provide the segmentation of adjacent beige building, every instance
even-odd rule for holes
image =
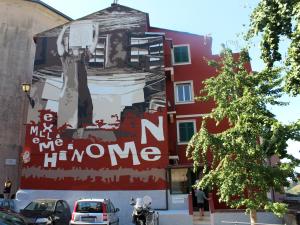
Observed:
[[[25,117],[28,107],[30,107],[28,99],[21,89],[22,82],[31,82],[32,78],[33,64],[35,49],[35,44],[33,40],[34,35],[43,31],[60,25],[70,21],[71,19],[53,8],[38,0],[0,0],[0,93],[0,185],[0,193],[2,193],[5,179],[8,177],[13,181],[12,193],[15,193],[19,185],[19,171],[20,166],[19,157],[24,142]]]

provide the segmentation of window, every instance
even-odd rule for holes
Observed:
[[[57,212],[62,212],[60,213],[65,212],[65,209],[62,203],[63,202],[58,201],[60,202],[57,202],[56,209]]]
[[[189,64],[191,63],[190,56],[190,50],[189,45],[178,45],[173,47],[173,64],[176,65],[180,65]]]
[[[109,203],[108,201],[106,205],[107,207],[107,213],[112,213],[113,211],[111,205],[110,201]]]
[[[176,104],[178,104],[193,103],[194,101],[193,88],[192,81],[188,81],[190,82],[185,82],[175,83],[175,100]]]
[[[189,121],[177,121],[177,139],[179,144],[187,144],[196,131],[195,120],[191,120]]]
[[[47,59],[47,50],[46,52],[47,46],[47,38],[45,37],[40,37],[42,38],[37,38],[36,43],[37,48],[36,49],[35,59],[34,64],[37,65],[45,64],[45,62]]]
[[[92,201],[83,201],[81,202],[77,202],[76,210],[74,211],[79,212],[85,213],[83,212],[96,213],[103,213],[103,211],[102,202]]]
[[[189,172],[188,168],[177,168],[175,169],[171,169],[170,172],[170,181],[171,179],[170,186],[171,186],[170,190],[171,194],[185,194],[189,193]]]
[[[98,42],[95,50],[92,54],[89,60],[89,65],[90,67],[101,68],[105,68],[106,60],[106,38],[108,37],[104,36],[100,36],[99,38],[98,36]]]
[[[152,34],[148,33],[143,34],[139,33],[131,33],[130,42],[130,48],[131,46],[130,55],[130,61],[132,66],[140,68],[142,67],[148,70],[157,69],[155,68],[160,68],[164,65],[163,60],[163,53],[164,55],[163,48],[163,39],[164,39],[162,34],[156,33]]]
[[[25,207],[25,210],[33,211],[40,210],[53,211],[55,207],[55,203],[57,203],[53,200],[37,200],[30,203],[30,204]]]
[[[115,208],[113,204],[111,203],[113,202],[110,202],[111,212],[114,213],[115,212]]]
[[[69,207],[67,203],[63,201],[62,200],[63,207],[64,205],[64,209],[65,211],[69,210]]]

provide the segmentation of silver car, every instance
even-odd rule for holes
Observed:
[[[90,224],[95,225],[119,225],[119,218],[117,214],[119,210],[119,209],[114,207],[113,203],[108,199],[82,199],[75,202],[74,210],[72,214],[72,218],[70,222],[70,225],[86,225]]]

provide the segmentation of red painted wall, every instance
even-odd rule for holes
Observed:
[[[171,39],[174,46],[175,45],[187,44],[190,46],[191,64],[187,65],[174,65],[174,80],[172,81],[170,77],[167,77],[167,84],[166,88],[167,92],[167,100],[169,103],[168,111],[176,111],[175,117],[179,116],[201,114],[209,113],[214,105],[214,102],[196,102],[192,104],[175,104],[174,87],[174,82],[193,80],[194,96],[198,96],[200,91],[203,87],[202,82],[208,78],[216,75],[215,69],[207,65],[207,60],[219,60],[218,56],[212,54],[211,47],[212,49],[212,38],[199,35],[181,32],[158,28],[150,28],[150,32],[160,32],[165,33],[167,39]],[[168,123],[170,155],[178,155],[180,164],[183,165],[192,163],[186,157],[186,145],[177,145],[177,128],[176,121],[185,120],[196,120],[196,127],[199,131],[202,122],[202,118],[198,116],[191,116],[187,118],[178,118],[172,123]],[[214,132],[219,132],[227,128],[228,126],[225,122],[221,123],[217,128],[212,120],[208,124],[208,129]],[[171,61],[170,54],[164,57]]]
[[[21,189],[84,190],[160,190],[166,188],[165,169],[168,164],[168,155],[166,137],[166,132],[163,132],[164,140],[159,140],[147,129],[143,132],[141,121],[146,120],[156,125],[161,124],[161,131],[166,129],[167,124],[165,111],[150,114],[146,113],[138,117],[135,115],[127,114],[118,131],[122,136],[115,142],[103,142],[95,137],[81,138],[72,138],[72,135],[67,134],[68,130],[64,127],[58,128],[56,124],[56,113],[46,110],[42,110],[40,114],[40,122],[26,125],[26,139],[24,149],[22,156],[23,161]],[[110,146],[118,146],[123,152],[110,151]],[[130,144],[130,150],[128,154],[124,151],[126,144]],[[106,132],[108,131],[99,129],[98,132]],[[146,141],[142,142],[143,136]],[[82,154],[82,158],[78,156]]]

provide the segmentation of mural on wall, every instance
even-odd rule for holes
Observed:
[[[68,189],[72,190],[139,189],[164,189],[166,185],[165,170],[168,164],[168,153],[166,140],[165,80],[163,66],[163,45],[164,37],[160,34],[146,32],[146,17],[144,13],[127,8],[118,6],[117,8],[109,8],[72,23],[45,32],[39,35],[35,39],[37,46],[31,95],[35,102],[35,107],[29,110],[26,129],[26,140],[22,155],[23,163],[21,183],[21,188],[28,189]]]

